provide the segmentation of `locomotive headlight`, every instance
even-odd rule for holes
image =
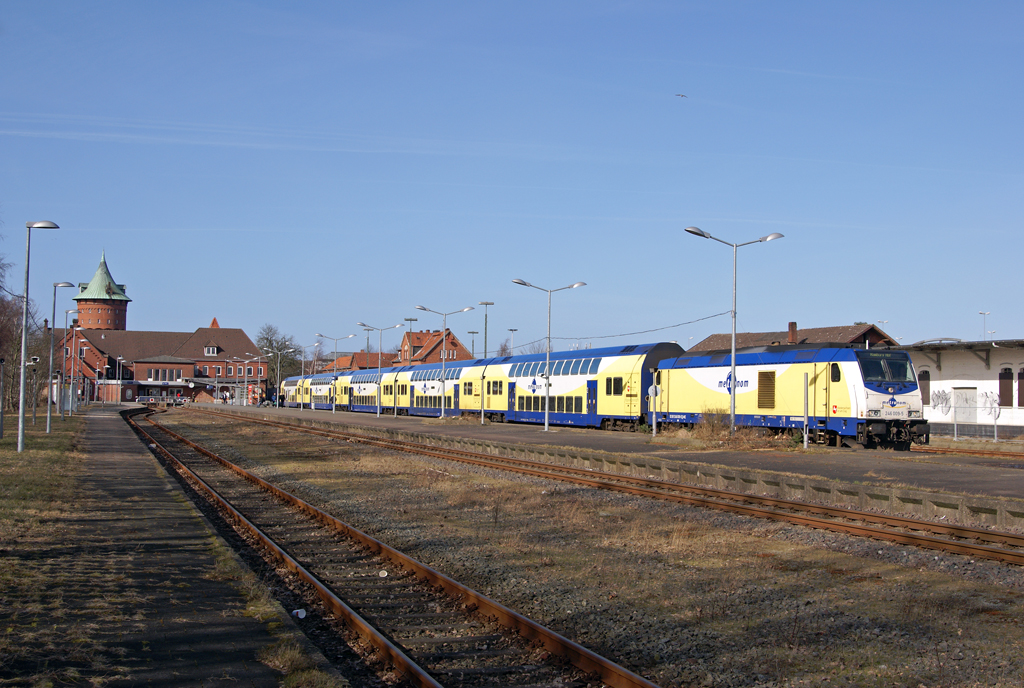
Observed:
[[[881,411],[879,410],[868,410],[867,412],[867,416],[870,417],[880,417],[881,415]]]
[[[889,394],[894,393],[894,389],[893,387],[889,387],[888,390]]]
[[[921,418],[922,416],[922,411],[916,410],[910,410],[909,413],[909,418]]]

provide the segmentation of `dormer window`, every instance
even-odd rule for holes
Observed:
[[[217,346],[213,345],[211,346],[206,346],[203,353],[207,356],[217,356]]]

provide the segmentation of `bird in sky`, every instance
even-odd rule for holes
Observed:
[[[686,98],[687,96],[683,94],[676,94],[676,96]]]

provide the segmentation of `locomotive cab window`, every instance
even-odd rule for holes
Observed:
[[[840,367],[838,363],[831,363],[831,382],[841,382],[841,372]]]

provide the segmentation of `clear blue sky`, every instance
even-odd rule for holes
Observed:
[[[936,337],[982,338],[982,310],[996,338],[1024,338],[1018,271],[1023,251],[1024,4],[1017,2],[467,2],[461,3],[5,2],[0,10],[0,236],[0,251],[14,264],[8,286],[20,292],[27,220],[54,220],[63,230],[33,233],[31,297],[49,315],[53,281],[89,281],[104,249],[114,278],[128,287],[130,329],[190,331],[212,320],[255,334],[268,321],[307,345],[318,331],[335,337],[358,332],[357,320],[384,327],[415,316],[420,326],[440,328],[440,317],[414,311],[417,303],[444,312],[490,300],[490,349],[516,327],[516,345],[544,336],[546,295],[511,283],[517,277],[550,289],[585,280],[587,287],[553,295],[553,335],[596,345],[676,339],[685,346],[730,327],[727,315],[658,333],[598,339],[693,321],[730,310],[731,249],[682,232],[689,224],[736,243],[781,231],[785,239],[739,248],[739,330],[758,331],[879,321],[905,343]],[[457,334],[483,329],[483,308],[448,319]],[[72,290],[61,290],[57,313],[72,307]]]

